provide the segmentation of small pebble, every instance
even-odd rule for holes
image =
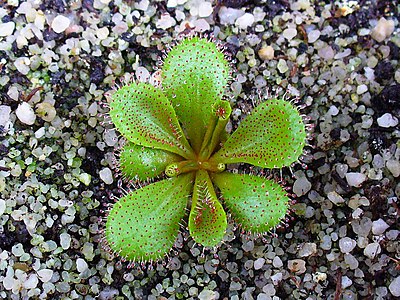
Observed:
[[[329,192],[327,196],[329,200],[333,203],[337,205],[345,202],[344,198],[337,193],[338,192],[333,191],[331,192]]]
[[[321,33],[320,32],[319,30],[312,30],[312,31],[308,33],[308,41],[309,43],[313,43],[318,40],[318,37],[319,39]]]
[[[79,257],[76,261],[76,263],[77,271],[81,273],[87,270],[88,269],[88,265],[84,259],[80,258]]]
[[[279,268],[283,266],[283,263],[280,257],[279,256],[275,256],[273,259],[272,263],[275,268]]]
[[[335,54],[331,46],[327,46],[327,47],[322,48],[318,50],[318,55],[322,58],[326,60],[330,60],[333,59]]]
[[[119,294],[119,293],[118,289],[113,288],[109,287],[106,287],[105,289],[100,292],[99,297],[100,300],[111,300],[116,298]]]
[[[262,47],[258,52],[259,57],[263,60],[270,60],[274,58],[274,51],[273,47],[269,46],[264,46],[266,47]]]
[[[288,263],[288,267],[290,271],[299,275],[299,274],[303,274],[306,270],[305,263],[305,261],[300,259],[295,259],[293,260],[289,260]]]
[[[30,59],[26,57],[19,57],[15,60],[14,65],[19,72],[24,75],[27,75],[30,71]]]
[[[362,184],[367,178],[365,174],[354,172],[350,172],[346,174],[346,178],[347,182],[350,186],[356,187],[360,187]]]
[[[358,268],[359,264],[358,260],[352,255],[350,254],[345,254],[344,256],[345,262],[349,267],[352,270],[354,270]]]
[[[342,276],[341,285],[343,290],[344,289],[345,289],[351,286],[353,282],[352,281],[348,276]]]
[[[289,41],[293,39],[297,34],[297,32],[296,28],[291,28],[293,27],[289,28],[288,28],[283,31],[283,33],[282,33],[285,38]]]
[[[36,116],[33,109],[32,108],[27,102],[23,102],[21,103],[20,103],[16,110],[16,114],[19,120],[23,123],[29,125],[33,125],[36,119]]]
[[[87,186],[90,184],[91,180],[91,175],[87,173],[81,173],[79,176],[79,180],[84,184]]]
[[[107,184],[112,184],[113,182],[113,178],[111,170],[107,167],[103,169],[99,172],[99,174],[101,179]]]
[[[23,286],[26,289],[32,289],[36,288],[38,283],[38,279],[36,274],[30,274],[28,278],[24,281]]]
[[[331,116],[335,116],[339,113],[339,109],[335,106],[333,105],[329,108],[328,112]]]
[[[17,243],[19,244],[14,245],[11,250],[12,254],[16,256],[16,257],[20,257],[21,256],[25,253],[23,247],[21,243]]]
[[[45,102],[43,102],[36,105],[36,111],[37,115],[43,119],[45,121],[49,122],[53,121],[56,116],[56,110],[52,104]]]
[[[211,15],[213,11],[212,4],[209,2],[201,2],[199,8],[197,9],[199,9],[198,13],[199,17],[203,18],[207,17]]]
[[[356,241],[348,237],[344,237],[339,240],[339,247],[341,252],[347,254],[351,252],[356,246]]]
[[[294,183],[293,188],[293,192],[298,196],[302,196],[306,194],[310,191],[311,187],[311,184],[305,176],[298,178]]]
[[[210,30],[210,26],[208,22],[204,19],[198,19],[192,22],[195,27],[195,31],[200,32],[204,32],[208,30]]]
[[[11,107],[6,105],[0,105],[0,126],[6,126],[10,119]]]
[[[372,222],[372,233],[375,235],[380,235],[384,233],[390,226],[383,220],[382,219],[378,219],[378,220]]]
[[[265,262],[265,259],[263,258],[257,258],[259,259],[255,260],[254,265],[254,269],[257,270],[261,269],[263,266]]]
[[[394,29],[394,21],[392,20],[386,20],[383,16],[378,22],[376,26],[372,29],[371,33],[371,37],[378,42],[382,42],[393,33]]]
[[[320,247],[322,248],[320,249],[326,250],[330,250],[332,245],[332,238],[328,235],[324,235],[321,241]]]
[[[47,269],[43,269],[38,271],[37,272],[37,273],[39,277],[39,278],[42,282],[46,282],[50,281],[53,275],[53,270]]]
[[[386,164],[387,169],[391,172],[394,177],[399,177],[400,175],[400,162],[397,160],[391,159],[387,161]]]
[[[139,2],[135,2],[135,8],[139,10],[145,11],[147,10],[150,3],[150,1],[148,0],[142,0]],[[108,0],[106,1],[109,2]]]
[[[62,15],[59,15],[55,17],[51,24],[51,27],[55,33],[61,33],[65,31],[70,25],[70,19]]]
[[[280,73],[284,73],[288,71],[289,69],[289,68],[285,60],[283,59],[279,59],[277,66],[278,69]]]
[[[368,87],[364,84],[360,85],[357,87],[357,94],[360,95],[368,91]]]
[[[244,15],[245,13],[244,11],[240,9],[236,9],[228,7],[222,6],[219,11],[218,14],[222,25],[230,25],[235,24],[236,20],[240,17]]]
[[[324,282],[327,278],[327,274],[325,273],[319,272],[315,272],[313,275],[313,280],[316,282]]]
[[[386,237],[390,240],[396,240],[400,234],[400,231],[398,230],[390,230],[386,233]]]
[[[5,200],[1,199],[0,200],[0,218],[4,213],[6,208],[6,204]]]
[[[7,22],[5,23],[1,23],[0,26],[0,37],[6,37],[12,35],[12,34],[14,31],[15,27],[15,23],[13,22]]]
[[[101,40],[103,40],[107,38],[109,34],[109,29],[106,27],[101,27],[103,28],[98,29],[96,33],[97,37]]]
[[[389,290],[392,295],[396,297],[400,297],[400,276],[398,276],[391,282],[389,286]]]
[[[253,15],[249,13],[245,13],[244,15],[240,17],[236,20],[235,25],[242,29],[247,29],[247,27],[252,26],[255,20]]]
[[[282,273],[277,273],[273,275],[272,274],[271,279],[274,285],[278,285],[281,280],[282,282],[283,277]]]
[[[314,243],[304,243],[298,253],[299,255],[299,257],[307,257],[313,255],[317,253],[317,245]]]
[[[346,49],[343,51],[338,53],[334,56],[334,60],[335,59],[339,60],[344,58],[350,55],[351,53],[351,49]]]
[[[163,13],[161,16],[161,18],[157,21],[156,25],[157,27],[162,29],[165,30],[172,27],[176,25],[176,20],[167,13]]]
[[[60,243],[61,247],[65,250],[69,249],[71,241],[71,237],[67,232],[66,234],[65,232],[60,234]]]
[[[273,296],[277,293],[276,292],[275,288],[273,284],[270,283],[266,285],[263,288],[263,292],[268,296]]]
[[[375,258],[381,251],[381,247],[380,247],[379,243],[371,243],[367,245],[364,250],[364,255],[371,259]]]
[[[198,299],[201,300],[209,300],[216,299],[216,292],[208,289],[204,289],[198,296]]]
[[[217,272],[217,273],[219,277],[220,277],[222,281],[227,281],[227,280],[229,277],[229,273],[222,269]]]
[[[397,126],[399,122],[397,118],[391,114],[389,113],[385,113],[385,114],[378,118],[377,121],[379,126],[382,127],[386,128],[393,127]]]

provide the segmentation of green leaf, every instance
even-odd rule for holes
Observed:
[[[223,202],[235,221],[244,229],[253,233],[263,233],[267,232],[277,225],[285,217],[288,208],[289,200],[286,193],[280,185],[270,180],[258,176],[234,174],[226,172],[212,175],[212,180],[221,191]]]
[[[179,230],[179,223],[185,215],[185,210],[190,193],[192,189],[193,174],[187,174],[154,183],[134,191],[123,197],[116,202],[108,215],[106,225],[105,236],[111,249],[127,260],[136,261],[152,261],[164,257],[170,250],[173,246],[177,237]]]
[[[135,144],[147,147],[164,150],[178,154],[186,158],[193,158],[193,152],[184,135],[175,114],[173,107],[161,90],[156,88],[151,85],[144,83],[135,84],[135,82],[120,88],[113,94],[110,106],[110,115],[113,122],[122,135]]]
[[[196,174],[196,178],[192,200],[192,205],[189,217],[188,225],[190,234],[195,241],[200,244],[207,247],[214,247],[220,242],[221,242],[227,227],[227,219],[226,214],[221,204],[217,199],[214,188],[207,172],[203,170],[199,170]]]
[[[162,69],[162,85],[167,96],[171,101],[194,150],[198,154],[207,129],[207,125],[212,114],[212,106],[214,102],[221,99],[229,77],[229,65],[223,54],[214,43],[202,38],[194,37],[195,38],[186,39],[172,49],[168,54],[164,62]]]
[[[159,149],[154,149],[136,145],[128,141],[121,150],[119,159],[119,163],[122,173],[126,178],[144,180],[151,179],[163,173],[166,167],[173,162],[177,162],[183,160],[180,156],[176,154]]]
[[[305,144],[306,136],[305,126],[297,108],[287,101],[274,99],[264,102],[254,109],[251,114],[244,119],[237,129],[228,139],[224,144],[221,149],[210,158],[211,162],[232,163],[248,163],[256,166],[268,168],[280,168],[284,166],[288,166],[297,161]]]

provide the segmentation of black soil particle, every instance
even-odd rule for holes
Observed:
[[[102,82],[105,76],[104,73],[103,68],[104,70],[104,64],[102,60],[98,58],[91,57],[90,60],[90,82],[96,84],[98,84]]]
[[[227,7],[236,8],[240,8],[254,1],[246,0],[221,0],[216,2],[220,3],[219,4]]]
[[[400,110],[400,84],[395,84],[397,85],[386,86],[382,91],[382,92],[371,99],[372,104],[373,108],[377,110],[380,113],[385,113],[387,112],[392,113],[394,112],[398,117]]]
[[[365,196],[369,199],[371,208],[371,211],[373,215],[373,219],[376,219],[383,215],[387,214],[388,207],[387,200],[387,195],[389,187],[380,183],[376,184],[371,184],[370,186],[366,187],[365,188]]]
[[[29,242],[31,238],[28,232],[24,223],[22,222],[12,222],[12,223],[15,228],[14,232],[9,230],[8,226],[4,226],[4,230],[0,235],[0,248],[4,250],[11,251],[12,246],[13,246],[18,243],[22,244],[25,252],[28,252],[31,248],[31,246]]]
[[[374,70],[375,78],[378,83],[382,84],[385,80],[389,80],[393,78],[395,71],[394,67],[393,66],[390,61],[385,60],[378,63]]]
[[[81,168],[87,173],[92,175],[93,176],[97,176],[97,173],[101,168],[100,160],[104,157],[104,153],[100,151],[101,150],[94,146],[88,146],[86,149],[86,158],[83,162]]]
[[[372,127],[374,128],[370,128],[369,133],[370,131],[369,142],[370,150],[373,155],[378,154],[380,154],[382,150],[387,149],[389,146],[388,138],[386,136],[385,130],[382,128],[376,127]]]
[[[43,37],[46,42],[53,41],[51,40],[59,41],[63,39],[64,37],[65,36],[61,33],[58,33],[54,32],[51,28],[46,28],[43,32]]]

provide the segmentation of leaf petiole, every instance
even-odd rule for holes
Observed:
[[[212,116],[211,116],[208,124],[207,129],[201,148],[199,155],[199,160],[202,161],[207,160],[212,155],[216,148],[221,142],[221,136],[225,131],[225,127],[229,119],[232,110],[228,101],[218,100],[212,107]]]

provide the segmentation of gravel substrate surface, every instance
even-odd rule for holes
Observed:
[[[397,0],[365,1],[260,1],[232,0],[207,2],[196,0],[143,1],[78,0],[74,1],[0,0],[0,298],[9,299],[352,299],[398,299],[400,295],[400,161],[400,64],[399,5]],[[130,268],[103,250],[100,243],[103,211],[125,185],[112,169],[115,157],[113,151],[118,144],[118,136],[110,124],[103,124],[105,94],[121,78],[132,73],[146,78],[153,72],[158,58],[178,36],[191,31],[213,35],[224,44],[235,65],[234,79],[226,94],[233,104],[233,115],[228,129],[232,131],[266,93],[299,97],[302,111],[309,119],[311,139],[300,164],[283,170],[283,176],[296,199],[285,228],[261,239],[242,235],[231,223],[223,244],[217,249],[202,249],[183,233],[169,258],[149,268]],[[237,165],[240,172],[250,172],[247,166]],[[271,172],[279,177],[280,171]]]

